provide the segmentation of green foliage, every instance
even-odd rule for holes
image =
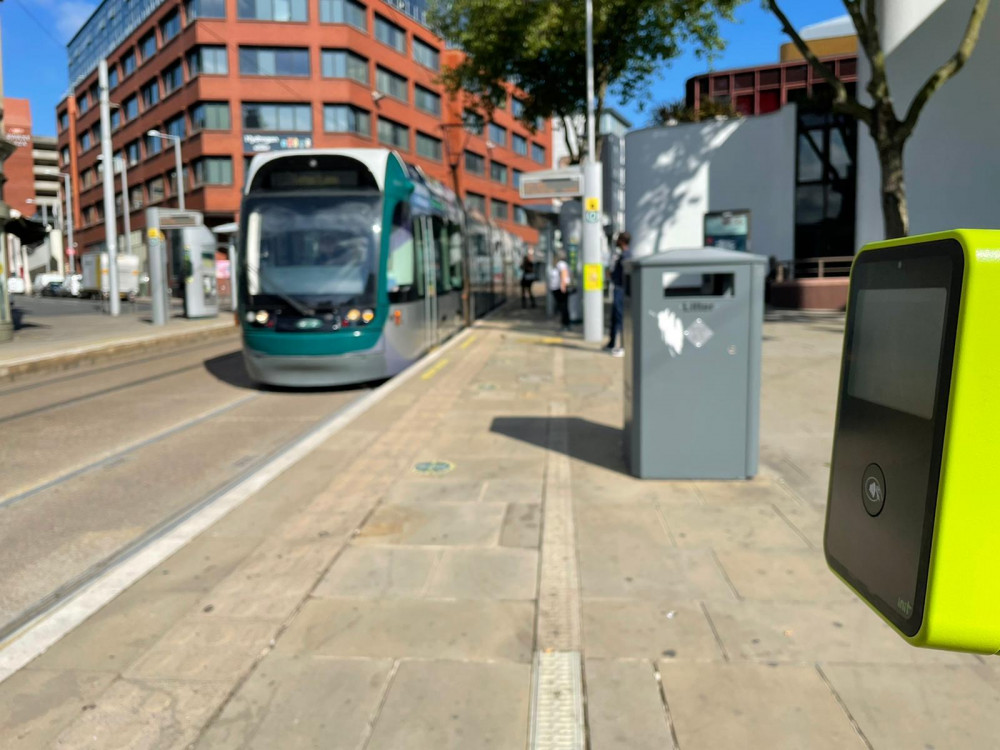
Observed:
[[[688,106],[684,99],[660,105],[653,110],[652,119],[652,125],[669,125],[673,124],[697,122],[708,119],[721,118],[731,119],[740,117],[741,115],[731,102],[720,102],[709,98],[701,99],[700,106],[697,110]]]
[[[537,117],[568,116],[586,111],[585,5],[583,0],[432,0],[428,21],[438,34],[467,53],[464,64],[442,72],[442,81],[451,91],[465,90],[478,98],[488,114],[505,93],[502,81],[514,82],[526,95],[523,121],[531,124]],[[723,47],[718,25],[719,18],[731,18],[733,10],[743,0],[594,0],[595,93],[600,104],[610,89],[626,101],[645,95],[651,77],[662,63],[678,56],[685,49],[693,46],[699,55],[709,55]]]

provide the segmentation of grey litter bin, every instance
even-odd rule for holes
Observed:
[[[634,477],[659,479],[732,479],[753,477],[757,472],[762,328],[766,258],[739,252],[707,248],[671,251],[634,260],[626,265],[625,360],[625,457]]]

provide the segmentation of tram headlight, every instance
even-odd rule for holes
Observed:
[[[265,310],[258,310],[254,315],[254,322],[262,326],[267,324],[270,318],[270,313]]]
[[[356,323],[362,316],[361,312],[357,309],[352,309],[348,311],[346,316],[346,320],[352,323]]]
[[[361,318],[364,323],[370,323],[374,319],[375,315],[374,311],[369,309],[362,312]]]

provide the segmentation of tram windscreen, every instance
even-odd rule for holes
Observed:
[[[269,197],[248,207],[246,239],[247,290],[251,296],[264,295],[297,299],[310,306],[375,305],[378,265],[377,229],[380,223],[381,202],[379,196],[300,196],[284,198]]]

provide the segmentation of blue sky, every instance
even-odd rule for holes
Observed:
[[[3,33],[4,92],[6,96],[31,99],[34,132],[41,134],[55,134],[55,107],[67,90],[68,82],[65,45],[97,4],[97,0],[1,0],[0,5],[0,21]],[[785,40],[775,19],[762,9],[760,0],[750,0],[738,10],[735,23],[725,23],[722,30],[728,46],[713,64],[716,69],[758,64],[777,60],[778,46]],[[706,71],[708,65],[691,52],[665,66],[652,82],[649,94],[643,100],[652,105],[682,98],[686,79]],[[842,0],[784,0],[782,7],[798,27],[844,14]],[[636,102],[625,104],[612,101],[638,128],[648,123],[649,107],[641,112]]]

